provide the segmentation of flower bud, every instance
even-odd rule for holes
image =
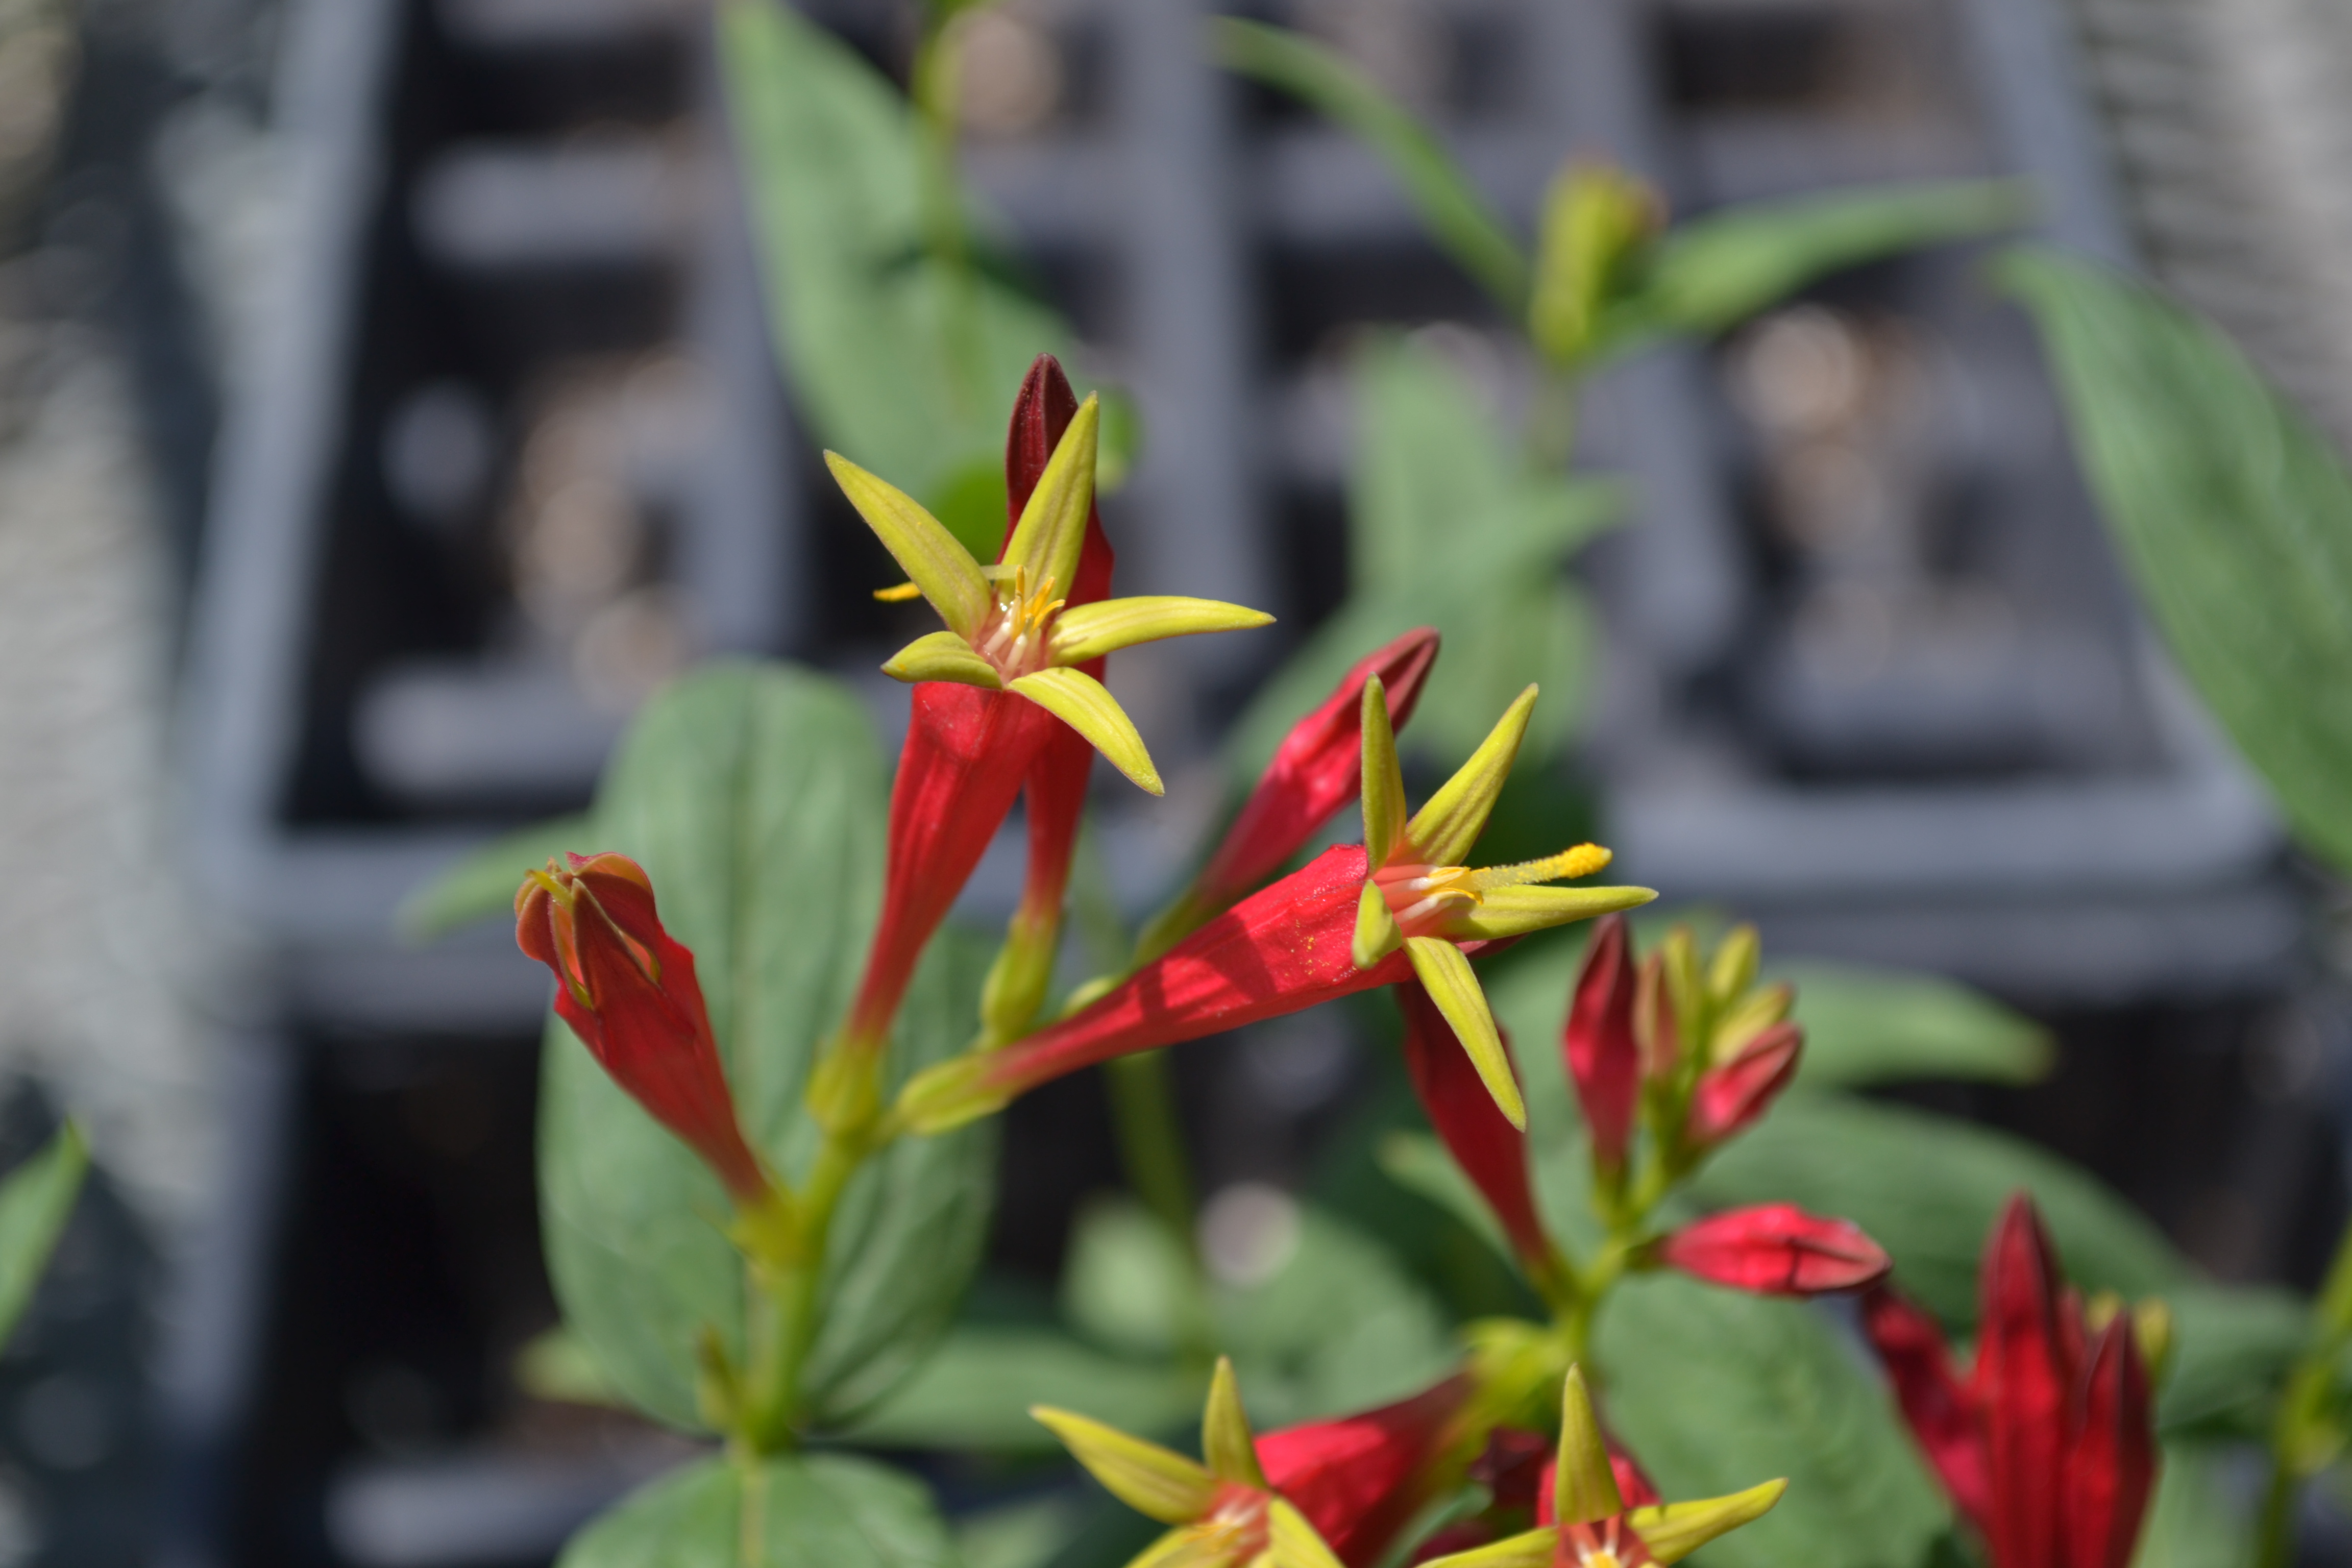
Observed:
[[[1621,915],[1610,915],[1597,922],[1577,978],[1562,1047],[1591,1133],[1595,1168],[1610,1184],[1622,1178],[1630,1149],[1641,1081],[1642,1052],[1635,1035],[1636,972],[1632,962],[1630,928]]]
[[[615,852],[586,856],[573,854],[528,876],[516,895],[517,942],[525,953],[547,965],[556,976],[555,1010],[619,1086],[716,1171],[739,1204],[770,1204],[775,1198],[771,1184],[741,1131],[688,949],[670,937],[660,922],[649,878],[635,862]]]
[[[1684,1226],[1656,1245],[1655,1261],[1709,1282],[1759,1295],[1806,1296],[1862,1287],[1885,1276],[1892,1262],[1879,1246],[1852,1222],[1812,1215],[1791,1205],[1775,1204],[1728,1211]]]
[[[1694,1090],[1685,1125],[1685,1136],[1692,1146],[1704,1151],[1718,1145],[1758,1121],[1797,1074],[1803,1041],[1802,1029],[1791,1023],[1780,1023],[1759,1035],[1731,1059],[1703,1073]]]

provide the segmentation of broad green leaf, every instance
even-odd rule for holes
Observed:
[[[667,927],[691,949],[748,1134],[788,1176],[804,1171],[816,1133],[803,1110],[803,1086],[816,1044],[840,1016],[859,973],[879,898],[887,779],[859,703],[834,681],[783,667],[727,664],[686,678],[646,706],[614,757],[592,816],[598,846],[634,855],[651,874]],[[715,1177],[611,1083],[562,1024],[550,1021],[542,1068],[541,1176],[549,1261],[566,1318],[614,1385],[647,1412],[676,1426],[696,1426],[694,1337],[706,1322],[740,1352],[746,1289],[738,1255],[719,1232],[727,1208]],[[901,1140],[863,1170],[846,1192],[830,1240],[824,1327],[812,1352],[805,1383],[827,1420],[845,1419],[906,1373],[944,1328],[981,1245],[992,1188],[993,1131],[985,1123],[945,1138]],[[890,1070],[896,1078],[961,1050],[971,1030],[986,952],[949,932],[926,954],[897,1027]]]
[[[2169,1442],[2164,1446],[2157,1488],[2133,1561],[2133,1568],[2243,1568],[2252,1523],[2231,1500],[2227,1483],[2234,1457],[2223,1449]]]
[[[1761,1568],[1799,1562],[1822,1568],[1912,1568],[1950,1518],[1881,1383],[1843,1343],[1826,1316],[1801,1303],[1747,1296],[1667,1275],[1631,1280],[1602,1308],[1594,1352],[1604,1378],[1609,1419],[1668,1498],[1717,1497],[1784,1475],[1790,1489],[1771,1513],[1707,1546],[1704,1560],[1717,1568]]]
[[[958,1568],[952,1542],[921,1482],[872,1462],[840,1455],[821,1454],[741,1464],[721,1458],[697,1462],[647,1485],[584,1529],[559,1558],[560,1568],[741,1568],[746,1563],[788,1568]]]
[[[1825,1092],[1788,1098],[1698,1173],[1691,1191],[1708,1207],[1787,1200],[1816,1213],[1851,1218],[1888,1249],[1898,1281],[1952,1325],[1973,1322],[1979,1258],[2000,1209],[2021,1188],[2033,1194],[2074,1282],[2086,1290],[2112,1289],[2129,1298],[2160,1293],[2188,1279],[2187,1265],[2151,1224],[2090,1174],[2016,1138],[1949,1118]]]
[[[525,873],[568,851],[586,854],[599,847],[588,841],[589,817],[581,813],[538,823],[501,836],[467,854],[404,897],[395,912],[395,927],[405,941],[423,942],[492,916],[512,916],[515,897]]]
[[[2046,1076],[2052,1063],[2052,1041],[2042,1027],[1969,987],[1936,976],[1823,963],[1773,964],[1766,979],[1792,982],[1797,989],[1794,1016],[1806,1031],[1800,1082],[1810,1087],[1831,1087],[1922,1079],[1959,1079],[2026,1084]]]
[[[89,1163],[88,1145],[78,1124],[68,1120],[44,1148],[0,1182],[0,1343],[4,1343],[28,1306],[83,1184]]]
[[[993,560],[1002,539],[1002,510],[991,512],[971,479],[983,463],[1000,462],[1004,423],[1026,367],[1039,352],[1066,353],[1068,329],[1052,311],[1013,291],[987,268],[944,266],[926,252],[918,136],[905,98],[845,44],[777,0],[728,0],[719,10],[719,34],[728,99],[767,281],[769,310],[787,371],[820,440],[925,500],[943,503],[942,516],[980,560]]]
[[[2221,333],[2141,285],[2091,264],[2029,249],[2004,258],[2000,278],[2033,314],[2059,382],[2076,449],[2122,553],[2180,666],[2273,793],[2301,843],[2342,871],[2352,872],[2352,812],[2345,806],[2352,769],[2352,479],[2326,438],[2271,388]]]
[[[1059,1453],[1060,1444],[1027,1413],[1033,1405],[1055,1405],[1138,1434],[1171,1430],[1198,1420],[1201,1405],[1200,1378],[1170,1361],[1119,1358],[1051,1329],[964,1325],[954,1329],[916,1373],[855,1424],[851,1435],[862,1443],[901,1447],[975,1449],[997,1453]]]
[[[1619,337],[1619,348],[1660,334],[1713,335],[1727,330],[1819,278],[1878,258],[1943,243],[2013,229],[2032,216],[2031,192],[2014,181],[1982,181],[1862,189],[1742,205],[1678,225],[1658,244],[1643,276],[1601,331]]]
[[[1382,1141],[1378,1156],[1381,1170],[1399,1185],[1444,1209],[1486,1242],[1506,1261],[1512,1261],[1514,1254],[1494,1214],[1476,1187],[1437,1137],[1423,1133],[1394,1132]]]
[[[1236,774],[1252,782],[1291,723],[1327,697],[1349,667],[1377,645],[1419,625],[1437,627],[1444,646],[1402,744],[1449,765],[1465,759],[1530,679],[1542,687],[1521,766],[1533,766],[1574,733],[1597,639],[1586,595],[1562,571],[1568,557],[1619,521],[1623,494],[1616,486],[1530,471],[1463,375],[1429,345],[1389,337],[1371,341],[1356,360],[1357,458],[1349,477],[1350,595],[1255,698],[1230,746]]]
[[[2312,1340],[2312,1322],[2309,1306],[2287,1292],[2275,1289],[2226,1287],[2199,1282],[2170,1287],[2162,1295],[2174,1318],[2171,1365],[2159,1388],[2158,1421],[2165,1433],[2184,1436],[2262,1438],[2267,1435],[2273,1402],[2293,1363]]]
[[[1087,1521],[1085,1506],[1068,1496],[1051,1496],[1003,1504],[960,1518],[955,1530],[955,1545],[964,1568],[1043,1568],[1075,1540]]]
[[[1486,289],[1515,321],[1526,310],[1530,267],[1520,241],[1429,129],[1342,57],[1298,33],[1235,18],[1221,18],[1211,25],[1219,59],[1229,68],[1300,99],[1366,142],[1389,166],[1438,246]]]
[[[1186,1339],[1188,1301],[1196,1292],[1190,1262],[1166,1226],[1139,1205],[1119,1196],[1091,1201],[1076,1216],[1070,1237],[1059,1291],[1063,1316],[1081,1334],[1107,1349],[1136,1359],[1172,1356]]]

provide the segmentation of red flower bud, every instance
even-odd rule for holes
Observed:
[[[1871,1283],[1887,1273],[1892,1264],[1885,1251],[1852,1222],[1812,1215],[1790,1204],[1774,1204],[1728,1211],[1692,1224],[1664,1238],[1656,1254],[1662,1263],[1709,1282],[1760,1295],[1801,1296],[1853,1289]]]
[[[526,954],[546,964],[556,975],[555,1009],[617,1084],[711,1166],[739,1202],[763,1199],[771,1194],[769,1181],[741,1132],[689,951],[668,935],[660,922],[650,880],[637,863],[617,853],[566,856],[569,864],[530,873],[516,895],[517,942]]]
[[[1874,1290],[1864,1301],[1864,1327],[1892,1378],[1906,1417],[1952,1499],[1986,1539],[1994,1568],[2127,1568],[2152,1492],[2158,1463],[2148,1382],[2129,1312],[2119,1312],[2086,1339],[2079,1300],[2063,1280],[2053,1248],[2029,1198],[2011,1199],[1990,1237],[1981,1270],[1978,1354],[1970,1381],[1963,1385],[1952,1371],[1934,1321],[1890,1290]]]
[[[1686,1137],[1699,1149],[1710,1148],[1727,1140],[1759,1120],[1796,1075],[1803,1041],[1802,1031],[1796,1024],[1784,1022],[1768,1028],[1737,1052],[1731,1059],[1705,1072],[1696,1085],[1686,1123]]]
[[[1404,1054],[1415,1089],[1426,1114],[1459,1165],[1482,1193],[1516,1252],[1534,1268],[1547,1267],[1552,1250],[1538,1216],[1529,1181],[1524,1134],[1502,1114],[1449,1022],[1422,984],[1416,979],[1397,985],[1394,993],[1405,1017]]]
[[[1384,1556],[1396,1535],[1435,1492],[1459,1476],[1460,1457],[1453,1453],[1457,1422],[1471,1385],[1458,1374],[1411,1398],[1358,1415],[1286,1428],[1256,1438],[1255,1451],[1270,1488],[1300,1510],[1348,1568],[1366,1568]]]
[[[1886,1283],[1871,1288],[1862,1299],[1862,1327],[1889,1374],[1903,1415],[1955,1505],[1980,1532],[1989,1532],[1989,1484],[1978,1404],[1974,1393],[1955,1373],[1937,1322],[1926,1311]]]
[[[1227,907],[1280,869],[1335,813],[1359,797],[1361,775],[1360,723],[1363,687],[1371,676],[1381,679],[1392,730],[1402,730],[1412,715],[1439,649],[1439,633],[1423,626],[1406,633],[1354,664],[1327,701],[1297,722],[1283,741],[1215,853],[1194,884],[1194,898],[1208,913]]]
[[[1630,1149],[1641,1082],[1642,1059],[1633,1027],[1637,977],[1632,958],[1630,931],[1622,916],[1612,914],[1597,922],[1578,975],[1563,1038],[1564,1054],[1590,1130],[1595,1167],[1612,1181],[1622,1172]]]

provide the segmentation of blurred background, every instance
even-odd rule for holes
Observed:
[[[14,1159],[69,1106],[90,1124],[102,1173],[0,1374],[0,1563],[449,1567],[547,1563],[577,1521],[686,1449],[677,1436],[525,1392],[516,1357],[555,1318],[539,1250],[530,1140],[544,982],[495,921],[423,945],[397,934],[402,898],[486,835],[581,806],[635,703],[693,659],[738,652],[799,658],[859,682],[887,737],[904,726],[904,695],[875,669],[917,622],[869,595],[896,574],[816,464],[811,421],[779,371],[705,5],[691,0],[0,0],[0,1154]],[[1759,921],[1770,952],[1926,970],[1976,984],[2054,1032],[2057,1069],[2031,1088],[1927,1087],[1919,1098],[2026,1134],[2097,1170],[2220,1278],[2312,1284],[2345,1212],[2344,892],[2288,852],[2269,807],[2152,641],[2082,488],[2032,332],[1958,247],[1848,270],[1713,343],[1635,358],[1592,389],[1579,457],[1633,482],[1631,522],[1574,558],[1592,636],[1567,657],[1541,825],[1585,824],[1673,903]],[[1524,227],[1566,154],[1612,157],[1663,190],[1676,215],[1876,181],[2025,175],[2053,238],[2148,270],[2219,322],[2340,442],[2352,426],[2352,14],[2334,0],[1288,0],[1248,12],[1319,37],[1437,126],[1498,208]],[[961,165],[1038,290],[1071,324],[1076,379],[1124,388],[1144,431],[1129,481],[1106,505],[1124,591],[1208,595],[1273,610],[1276,631],[1122,654],[1111,679],[1170,780],[1164,802],[1100,780],[1094,895],[1134,919],[1176,884],[1224,797],[1220,745],[1273,668],[1348,596],[1359,416],[1346,367],[1376,324],[1449,367],[1497,419],[1517,419],[1537,380],[1526,343],[1427,238],[1372,153],[1310,113],[1212,62],[1199,0],[1002,0],[962,22]],[[1230,1226],[1333,1173],[1391,1068],[1331,1009],[1186,1049],[1176,1065],[1202,1186]],[[1015,1108],[990,1268],[999,1288],[1050,1289],[1079,1204],[1121,1179],[1091,1078]],[[913,0],[805,0],[800,9],[901,81],[918,35]],[[1019,887],[1017,823],[982,869],[963,912],[1001,921]]]

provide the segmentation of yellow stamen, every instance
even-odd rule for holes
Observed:
[[[902,603],[919,597],[920,590],[918,585],[910,581],[874,591],[872,595],[875,600],[886,603]]]
[[[1476,869],[1468,873],[1472,885],[1481,889],[1580,879],[1596,873],[1612,862],[1612,851],[1590,843],[1577,846],[1544,858],[1506,866]]]

